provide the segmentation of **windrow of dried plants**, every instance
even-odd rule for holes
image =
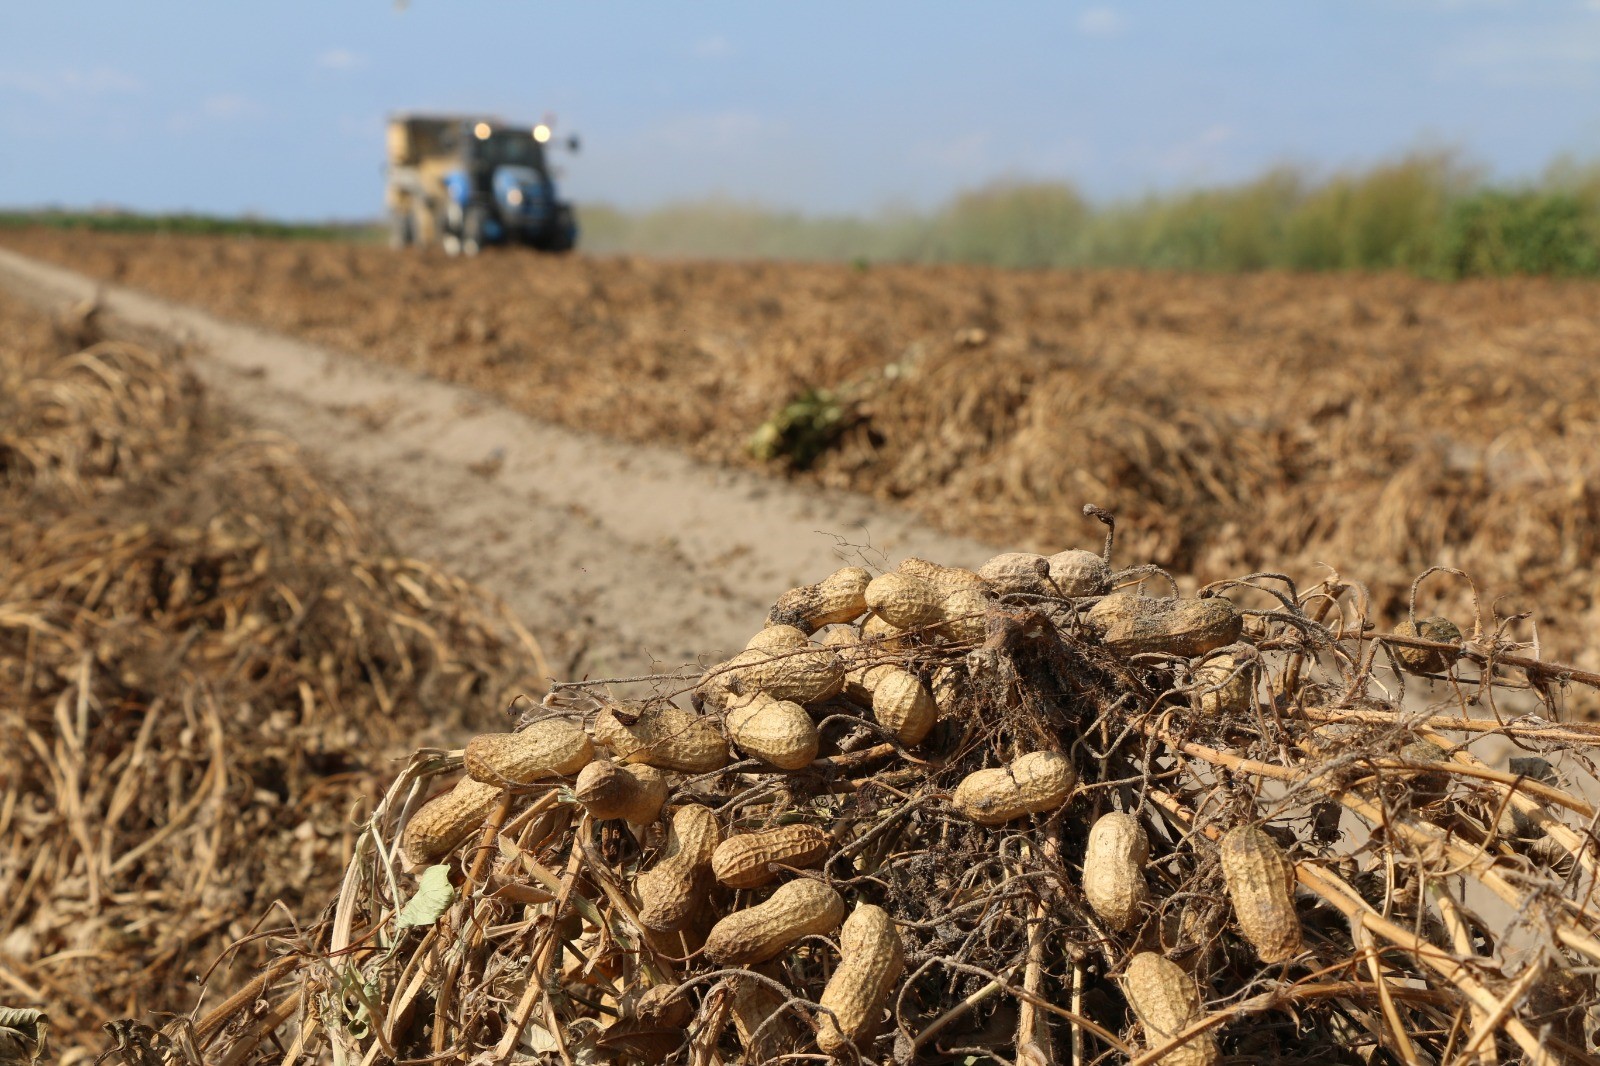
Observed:
[[[125,1015],[161,1020],[192,1005],[200,982],[233,987],[260,964],[267,945],[251,935],[315,923],[393,766],[420,738],[487,724],[545,674],[535,642],[489,596],[386,547],[284,440],[252,434],[207,404],[178,352],[102,338],[88,308],[54,323],[6,300],[0,308],[0,1005],[26,1003],[52,1023],[54,1051],[69,1062],[102,1048],[101,1025]],[[6,1018],[0,1017],[0,1061],[12,1052]]]

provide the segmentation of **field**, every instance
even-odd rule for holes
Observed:
[[[535,416],[629,441],[670,443],[716,463],[753,466],[750,436],[790,407],[772,466],[822,486],[859,490],[910,508],[942,528],[1009,547],[1049,549],[1093,542],[1098,531],[1079,511],[1088,501],[1115,510],[1125,552],[1203,581],[1271,566],[1305,574],[1360,565],[1380,617],[1400,615],[1412,577],[1434,563],[1465,569],[1503,617],[1538,607],[1538,636],[1546,652],[1594,668],[1600,507],[1600,288],[1578,280],[1512,279],[1442,284],[1394,274],[1208,276],[1103,272],[1008,272],[984,268],[687,262],[490,255],[475,261],[400,256],[370,246],[32,230],[5,233],[6,245],[103,278],[201,305],[217,313],[485,389]]]
[[[1222,276],[485,255],[469,262],[335,242],[42,229],[0,232],[5,247],[325,346],[249,346],[231,359],[157,335],[133,343],[89,302],[50,317],[0,294],[0,845],[0,1062],[31,1062],[46,1011],[62,1061],[87,1063],[112,1035],[127,1066],[435,1061],[717,1064],[843,1057],[911,1062],[1274,1062],[1583,1062],[1594,1050],[1600,871],[1593,852],[1595,699],[1599,667],[1600,286],[1574,281],[1429,282],[1403,275]],[[1002,549],[1094,548],[1038,561],[1002,555],[976,573],[903,554],[979,564],[983,546],[921,530],[923,548],[840,570],[822,587],[784,592],[760,542],[801,545],[780,478],[806,489],[805,528],[850,535],[847,512],[883,531],[907,516]],[[495,406],[427,380],[459,381],[541,421],[601,437],[529,444],[529,456],[439,450],[431,439]],[[389,539],[415,536],[405,516],[368,511],[367,497],[423,512],[477,502],[460,524],[435,523],[431,543],[511,598],[531,571],[562,569],[519,620],[502,600]],[[594,678],[584,649],[651,628],[652,676]],[[1169,571],[1182,597],[1116,595],[1104,511],[1115,511],[1115,565]],[[677,517],[614,512],[607,493],[666,511],[670,493],[692,493],[701,521],[751,527],[718,542]]]

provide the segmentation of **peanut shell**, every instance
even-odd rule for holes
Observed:
[[[1066,801],[1078,781],[1070,759],[1060,753],[1043,751],[1026,754],[1006,766],[980,770],[970,774],[959,783],[952,797],[952,805],[966,816],[983,825],[999,825],[1031,813],[1038,813],[1054,809]]]
[[[1145,597],[1130,591],[1104,597],[1088,611],[1087,622],[1108,649],[1120,655],[1155,653],[1194,658],[1237,641],[1243,629],[1243,619],[1231,601],[1221,597],[1203,599],[1180,599]]]
[[[635,878],[635,888],[640,899],[639,920],[646,929],[660,933],[680,930],[690,922],[698,908],[705,906],[712,884],[711,861],[722,836],[714,814],[709,808],[689,804],[678,809],[672,818],[664,851],[656,863]]]
[[[904,948],[895,923],[882,907],[860,903],[844,922],[840,935],[840,965],[827,983],[818,1001],[820,1005],[833,1011],[833,1016],[820,1015],[817,1041],[819,1049],[830,1054],[871,1034],[878,1023],[891,992],[904,971]]]
[[[529,784],[552,777],[569,775],[577,772],[593,758],[594,750],[588,734],[575,723],[560,719],[546,719],[517,732],[480,734],[469,741],[465,749],[464,763],[467,773],[474,779],[500,787]]]
[[[834,846],[832,836],[823,828],[807,824],[795,824],[729,836],[718,845],[712,859],[713,874],[720,883],[735,888],[756,888],[776,880],[779,874],[768,867],[773,864],[797,868],[815,867],[824,860]]]
[[[1090,829],[1084,863],[1083,889],[1085,897],[1101,921],[1114,931],[1126,931],[1138,922],[1151,896],[1143,874],[1149,851],[1148,836],[1137,818],[1121,812],[1112,812],[1099,817]]]
[[[636,704],[628,703],[605,709],[597,717],[594,728],[595,739],[621,762],[646,764],[662,769],[694,774],[720,769],[731,761],[727,744],[710,722],[698,715],[667,703]],[[636,718],[631,724],[624,722],[623,715]]]
[[[418,865],[435,863],[447,855],[474,830],[481,827],[504,790],[498,786],[482,782],[470,777],[463,777],[448,791],[428,801],[411,816],[402,835],[401,850],[406,859]]]
[[[1221,863],[1229,894],[1241,931],[1264,963],[1280,963],[1293,957],[1300,952],[1302,933],[1294,902],[1296,876],[1293,862],[1280,846],[1262,829],[1252,826],[1242,826],[1229,831],[1220,842]]]
[[[768,961],[783,953],[788,947],[803,936],[829,933],[839,926],[844,917],[845,903],[834,889],[818,881],[802,878],[784,883],[763,903],[728,914],[714,925],[706,939],[704,951],[711,960],[726,966],[739,966]]]
[[[851,621],[866,612],[865,591],[872,578],[868,571],[860,567],[846,567],[817,583],[796,588],[781,595],[769,614],[769,625],[783,624],[793,626],[807,633],[812,633],[826,625]]]
[[[1145,1031],[1145,1044],[1153,1051],[1164,1047],[1178,1034],[1204,1017],[1199,989],[1193,977],[1176,964],[1154,952],[1140,952],[1130,959],[1122,980],[1124,991],[1130,1005]],[[1209,1031],[1191,1038],[1159,1059],[1164,1066],[1214,1066],[1221,1057],[1214,1037]]]

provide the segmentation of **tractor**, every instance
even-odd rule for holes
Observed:
[[[473,116],[406,114],[392,116],[388,125],[388,161],[386,191],[391,243],[396,248],[439,245],[450,255],[474,255],[489,245],[518,244],[556,253],[571,251],[576,242],[577,224],[570,204],[560,199],[545,157],[553,135],[549,124],[519,125]],[[571,136],[564,145],[575,153],[578,139]]]

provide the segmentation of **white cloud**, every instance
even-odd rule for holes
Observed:
[[[323,69],[337,71],[346,71],[358,69],[366,66],[367,60],[365,56],[347,48],[340,47],[327,50],[319,54],[316,58],[316,65]]]
[[[68,100],[142,92],[145,86],[137,79],[111,67],[98,67],[86,70],[66,68],[44,74],[11,70],[0,70],[0,90],[9,90],[53,103],[60,103]]]
[[[1087,36],[1106,37],[1114,36],[1121,32],[1125,25],[1122,15],[1113,8],[1101,6],[1086,9],[1079,15],[1078,22],[1079,31]]]
[[[708,59],[722,58],[731,55],[734,51],[732,43],[725,37],[720,34],[697,41],[693,48],[693,53],[697,58]]]

